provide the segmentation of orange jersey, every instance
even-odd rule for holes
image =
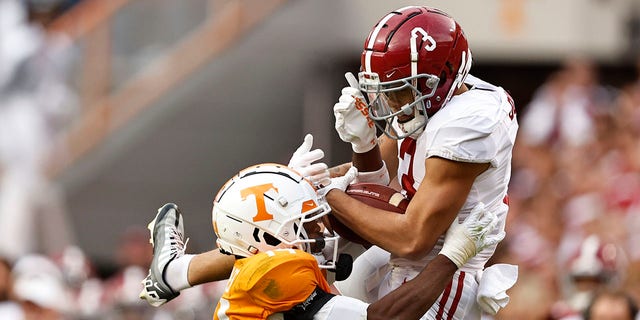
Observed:
[[[285,249],[264,252],[248,258],[238,259],[235,264],[226,288],[216,308],[213,319],[217,320],[232,319],[264,319],[275,313],[289,311],[295,306],[305,301],[314,291],[318,287],[326,292],[330,292],[330,288],[314,257],[303,251],[291,249]]]

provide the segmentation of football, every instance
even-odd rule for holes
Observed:
[[[369,183],[357,183],[349,185],[345,192],[352,197],[360,201],[373,207],[401,214],[405,212],[410,200],[404,197],[401,193],[394,189],[384,185]],[[352,231],[331,214],[328,214],[329,221],[333,230],[342,237],[352,242],[360,244],[368,248],[372,245]],[[367,214],[365,211],[361,214]]]

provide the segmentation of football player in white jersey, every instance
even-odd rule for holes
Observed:
[[[411,6],[398,9],[383,17],[369,34],[361,58],[361,71],[357,77],[346,74],[350,87],[344,88],[338,103],[334,105],[335,127],[343,141],[351,143],[353,152],[352,165],[358,169],[360,182],[390,183],[389,177],[395,177],[404,194],[411,199],[405,215],[398,215],[370,207],[353,199],[332,184],[319,191],[325,195],[335,214],[341,221],[366,240],[391,253],[388,272],[377,288],[380,298],[416,275],[441,250],[446,230],[454,220],[463,221],[477,203],[482,202],[500,218],[500,225],[495,232],[503,232],[508,209],[507,187],[510,179],[512,151],[518,127],[513,100],[504,89],[468,75],[472,59],[466,36],[458,23],[444,12],[428,7]],[[480,319],[481,311],[476,301],[479,275],[496,249],[495,245],[486,249],[467,262],[454,277],[453,281],[423,318]],[[347,291],[357,284],[352,282],[337,288]],[[376,138],[376,125],[385,133]],[[368,274],[370,270],[359,273],[356,265],[355,274]]]

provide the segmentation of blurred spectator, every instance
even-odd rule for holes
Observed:
[[[65,12],[77,4],[81,0],[25,0],[26,3],[30,20],[41,25],[46,26]]]
[[[147,319],[156,311],[152,308],[137,297],[141,288],[140,280],[145,277],[152,258],[152,248],[149,242],[149,234],[147,229],[138,226],[134,226],[125,231],[121,236],[115,254],[118,268],[117,272],[106,280],[103,304],[111,308],[108,314],[108,318],[121,319]]]
[[[553,306],[552,312],[552,319],[566,319],[570,316],[579,316],[585,311],[594,295],[599,290],[615,288],[620,288],[625,276],[627,261],[621,248],[610,242],[606,242],[596,235],[589,235],[582,242],[573,257],[565,263],[560,265],[559,279],[564,299]]]
[[[635,66],[636,76],[635,80],[623,87],[619,105],[619,111],[613,118],[622,138],[620,144],[622,150],[616,154],[615,163],[621,163],[625,165],[624,175],[618,175],[618,180],[611,181],[610,185],[619,187],[611,189],[611,195],[618,191],[626,201],[616,201],[622,205],[617,206],[623,226],[622,230],[626,231],[626,249],[630,259],[629,271],[625,287],[628,293],[634,296],[636,300],[640,299],[640,187],[638,181],[640,177],[640,131],[640,55],[638,54]],[[611,196],[613,199],[620,198]]]
[[[4,304],[0,309],[0,319],[15,320],[56,320],[69,319],[68,315],[71,309],[71,300],[63,280],[61,271],[49,258],[39,255],[27,255],[17,260],[12,270],[13,282],[12,295],[13,301]]]
[[[636,56],[640,54],[640,4],[636,1],[632,3],[629,11],[626,24],[628,39],[628,44],[627,53],[632,57]]]
[[[224,289],[226,282],[216,282],[183,290],[179,296],[162,308],[154,308],[139,298],[139,294],[142,289],[140,278],[144,280],[153,256],[153,251],[149,241],[149,230],[138,226],[126,230],[120,239],[116,252],[116,259],[118,266],[118,271],[104,282],[104,294],[101,303],[103,310],[99,319],[124,319],[128,320],[143,319],[162,320],[166,319],[197,320],[210,320],[216,304]]]
[[[102,280],[98,278],[95,272],[93,264],[81,249],[75,246],[69,246],[53,259],[60,268],[63,276],[64,281],[69,289],[72,301],[72,309],[71,314],[74,318],[81,319],[100,319],[109,309],[103,304],[104,288]]]
[[[584,320],[629,320],[640,319],[637,304],[632,297],[623,291],[611,290],[604,290],[595,295],[595,296],[586,310]]]
[[[592,114],[599,112],[600,104],[606,99],[610,99],[610,95],[605,88],[599,85],[597,73],[595,66],[589,59],[575,57],[567,60],[562,69],[552,74],[547,82],[537,90],[522,119],[522,124],[520,132],[521,139],[528,145],[538,146],[546,144],[550,145],[559,144],[573,146],[581,146],[594,140],[594,126]]]
[[[0,303],[7,301],[9,297],[12,284],[11,267],[10,262],[6,259],[0,256]]]
[[[47,178],[45,168],[48,153],[54,144],[54,137],[71,118],[76,108],[75,97],[65,83],[68,56],[67,45],[63,38],[46,35],[39,27],[29,24],[26,19],[26,12],[19,0],[0,0],[0,116],[3,126],[3,133],[0,137],[0,253],[14,259],[26,254],[35,252],[48,253],[59,251],[73,241],[73,233],[68,221],[60,192]]]

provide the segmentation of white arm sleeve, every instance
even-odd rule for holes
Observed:
[[[378,288],[384,277],[388,271],[390,254],[377,246],[373,246],[357,258],[354,262],[352,273],[346,280],[333,282],[333,284],[342,295],[351,297],[371,303],[378,300]]]
[[[344,296],[335,296],[324,305],[313,317],[314,320],[340,320],[344,319],[363,320],[367,320],[367,310],[368,304],[356,299]]]

